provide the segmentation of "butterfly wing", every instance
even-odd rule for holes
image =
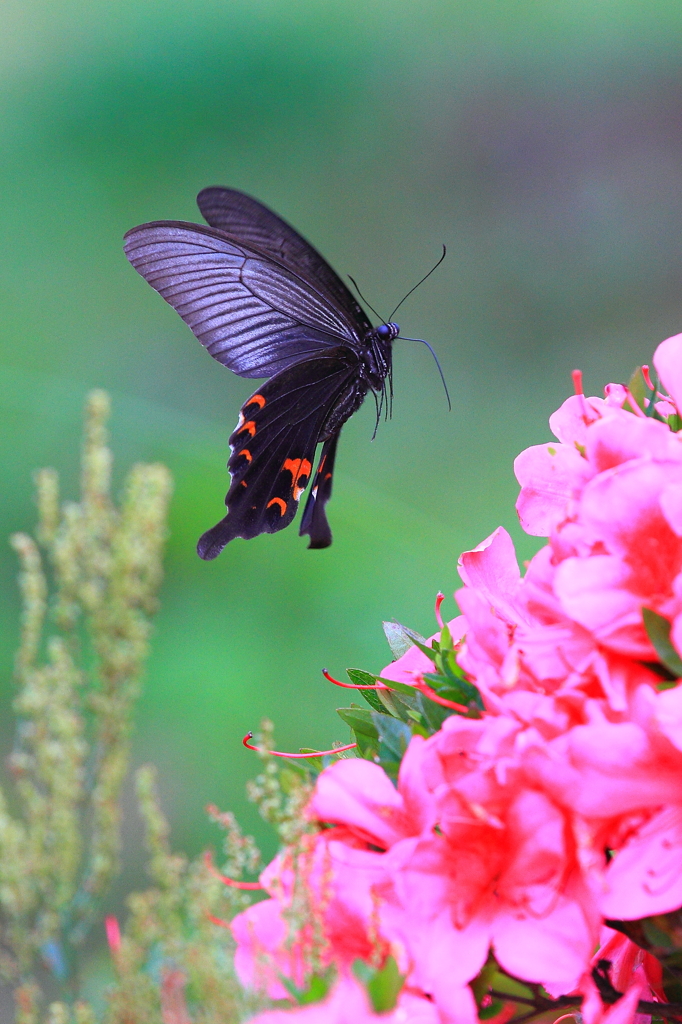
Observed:
[[[365,313],[349,289],[318,251],[289,224],[260,202],[240,191],[219,187],[212,187],[202,190],[197,197],[197,204],[202,215],[209,225],[222,231],[238,242],[242,242],[263,253],[303,277],[357,328],[361,338],[372,327]]]
[[[308,535],[310,538],[309,549],[317,549],[329,546],[332,541],[332,533],[326,516],[325,507],[331,496],[334,466],[340,429],[324,442],[313,485],[309,494],[301,521],[299,532],[300,536]]]
[[[135,227],[125,235],[125,254],[136,270],[172,305],[213,357],[243,377],[265,377],[276,374],[294,362],[308,359],[342,343],[358,353],[362,352],[364,325],[291,269],[244,243],[238,243],[216,229],[181,222],[161,221]]]
[[[263,533],[273,533],[285,528],[295,516],[300,497],[310,479],[316,446],[331,412],[351,394],[363,391],[358,374],[360,358],[343,345],[323,355],[294,364],[273,377],[243,405],[237,427],[230,438],[231,453],[228,465],[232,479],[225,501],[228,508],[227,516],[199,539],[198,552],[203,559],[214,559],[229,541],[236,537],[251,538]]]

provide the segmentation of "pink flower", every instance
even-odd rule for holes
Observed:
[[[417,754],[421,741],[418,737],[402,761],[398,791],[379,766],[361,759],[344,759],[322,771],[308,808],[309,818],[336,826],[303,838],[308,847],[295,865],[287,852],[274,859],[260,879],[273,898],[250,907],[232,921],[232,931],[238,946],[234,964],[244,986],[266,991],[271,998],[285,998],[287,993],[278,976],[283,975],[303,986],[312,938],[303,931],[291,943],[285,917],[293,899],[295,871],[302,877],[309,894],[317,922],[310,921],[310,932],[317,924],[326,942],[325,961],[349,966],[357,958],[365,960],[387,953],[390,939],[376,934],[378,906],[376,891],[386,879],[385,851],[404,838],[416,835],[433,824],[433,802],[425,792]]]
[[[630,920],[674,910],[682,904],[682,754],[670,741],[657,720],[658,705],[667,694],[657,695],[645,685],[634,696],[631,719],[613,723],[602,715],[597,705],[590,706],[590,723],[575,727],[548,743],[540,740],[526,742],[523,758],[526,771],[560,804],[573,813],[573,829],[579,843],[584,875],[592,888],[596,905],[605,918]]]
[[[478,974],[492,945],[499,963],[514,975],[564,993],[576,987],[590,959],[600,923],[590,894],[582,879],[567,813],[525,777],[516,748],[521,726],[501,716],[474,721],[453,716],[419,750],[429,790],[436,796],[438,827],[393,848],[390,854],[392,890],[386,890],[385,920],[399,933],[415,966],[414,979],[421,989],[431,993],[439,1006],[447,1006],[452,992]]]
[[[463,993],[461,1009],[453,1007],[453,1015],[442,1016],[431,1001],[418,994],[405,990],[401,992],[394,1010],[378,1014],[372,1011],[365,989],[351,976],[344,975],[336,983],[328,996],[321,1002],[288,1010],[267,1011],[252,1018],[251,1024],[374,1024],[457,1024],[473,1024],[476,1020],[475,1006],[468,990]]]
[[[626,693],[638,682],[654,680],[653,674],[641,666],[619,661],[617,657],[597,644],[592,634],[565,612],[555,592],[557,570],[550,547],[542,548],[531,562],[522,580],[510,536],[500,527],[476,549],[461,556],[460,573],[467,586],[455,594],[466,619],[466,638],[458,660],[485,697],[487,709],[517,716],[521,721],[532,723],[548,737],[564,731],[570,723],[581,722],[586,698],[602,697],[619,710],[627,705]]]
[[[560,442],[528,449],[517,458],[515,468],[522,489],[517,506],[523,527],[531,534],[550,537],[551,560],[557,571],[552,588],[564,615],[585,628],[601,648],[632,659],[655,660],[656,656],[643,627],[641,609],[646,606],[671,620],[673,642],[682,646],[682,439],[670,430],[667,424],[622,407],[626,401],[634,405],[624,387],[608,386],[606,402],[578,395],[571,397],[549,421]],[[653,359],[673,401],[681,395],[682,339],[678,335],[660,345]]]

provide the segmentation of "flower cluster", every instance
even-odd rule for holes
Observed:
[[[677,981],[663,954],[680,947],[661,917],[682,907],[682,543],[682,343],[682,334],[661,343],[653,360],[665,397],[645,366],[631,386],[609,385],[602,400],[576,393],[549,419],[556,441],[528,449],[516,459],[521,524],[530,535],[549,538],[521,575],[510,536],[501,528],[459,560],[463,587],[455,594],[461,613],[442,634],[455,638],[456,662],[466,684],[480,694],[479,706],[454,703],[430,732],[417,715],[395,784],[375,757],[340,759],[319,773],[307,811],[311,827],[296,852],[309,900],[308,924],[291,934],[288,912],[294,896],[293,852],[285,849],[261,876],[269,897],[234,920],[239,974],[248,985],[264,987],[272,998],[295,998],[306,983],[306,929],[320,932],[318,977],[335,968],[337,981],[320,1002],[261,1015],[261,1024],[289,1021],[472,1024],[479,1019],[511,1020],[525,1003],[524,1021],[537,1012],[580,1010],[584,1024],[626,1024],[654,1002],[662,1015]],[[430,694],[439,633],[383,669],[376,693],[392,685]],[[646,924],[658,915],[657,939]]]

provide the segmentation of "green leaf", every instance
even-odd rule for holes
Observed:
[[[337,713],[345,723],[349,725],[356,735],[359,734],[378,740],[379,736],[377,729],[372,720],[372,712],[362,708],[353,707],[351,708],[341,708],[337,709]]]
[[[404,655],[407,651],[413,645],[413,641],[408,636],[405,627],[394,621],[385,621],[382,623],[384,632],[394,659],[398,659]]]
[[[364,670],[352,668],[349,668],[345,670],[350,680],[354,685],[373,686],[376,684],[377,676]]]
[[[367,989],[374,1011],[379,1014],[393,1010],[396,1005],[399,994],[403,986],[405,978],[400,972],[396,960],[389,955],[383,968],[374,975],[367,985]]]
[[[483,711],[484,705],[480,693],[476,687],[467,681],[453,676],[448,678],[438,675],[429,673],[424,676],[425,681],[435,690],[438,695],[466,706],[474,705]]]
[[[646,384],[641,368],[638,366],[633,373],[628,384],[628,388],[640,409],[645,410],[645,400],[651,393]]]
[[[394,1009],[405,980],[405,976],[401,975],[396,961],[393,956],[389,956],[380,970],[374,970],[362,961],[356,961],[353,965],[353,972],[358,979],[366,988],[374,1012],[378,1014],[385,1013]]]
[[[398,693],[408,696],[414,696],[417,691],[413,685],[392,680],[381,677],[376,677],[378,682]]]
[[[480,1008],[478,1012],[478,1016],[479,1020],[486,1020],[497,1016],[502,1009],[503,1004],[500,1000],[495,1000],[488,1005],[488,1006]]]
[[[376,691],[372,690],[366,690],[364,691],[360,691],[360,695],[369,705],[372,709],[380,713],[386,713],[387,709],[385,707]]]
[[[357,685],[373,685],[380,683],[394,691],[408,695],[414,695],[415,689],[412,685],[394,681],[380,677],[366,671],[357,669],[347,669],[346,672],[353,683]]]
[[[407,724],[395,718],[373,712],[371,714],[379,736],[379,762],[388,774],[393,778],[397,777],[398,770],[403,756],[412,737],[412,731]]]
[[[421,709],[422,717],[426,724],[431,735],[438,731],[442,726],[444,721],[456,712],[452,710],[439,705],[424,695],[420,695],[421,701]]]
[[[312,1004],[321,1001],[327,996],[335,978],[335,972],[331,968],[323,974],[316,974],[311,977],[307,988],[299,988],[288,978],[279,973],[279,980],[292,997],[300,1005]]]
[[[682,659],[677,652],[670,639],[671,624],[669,620],[650,609],[642,608],[642,613],[645,630],[662,664],[678,678],[682,677]]]

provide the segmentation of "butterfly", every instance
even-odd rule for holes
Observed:
[[[197,553],[204,559],[214,559],[231,539],[276,532],[291,524],[301,496],[312,479],[299,530],[310,538],[309,548],[325,548],[333,542],[325,508],[331,496],[336,452],[342,424],[359,408],[370,390],[381,399],[377,415],[392,393],[392,345],[400,330],[397,324],[388,321],[374,328],[353,294],[322,256],[286,222],[257,200],[237,190],[213,186],[198,193],[197,205],[208,226],[178,221],[158,221],[137,226],[125,234],[125,254],[132,265],[177,312],[216,360],[244,378],[269,378],[241,407],[237,426],[229,438],[231,483],[225,499],[228,514],[198,540]],[[316,450],[323,445],[314,476],[313,467]]]

